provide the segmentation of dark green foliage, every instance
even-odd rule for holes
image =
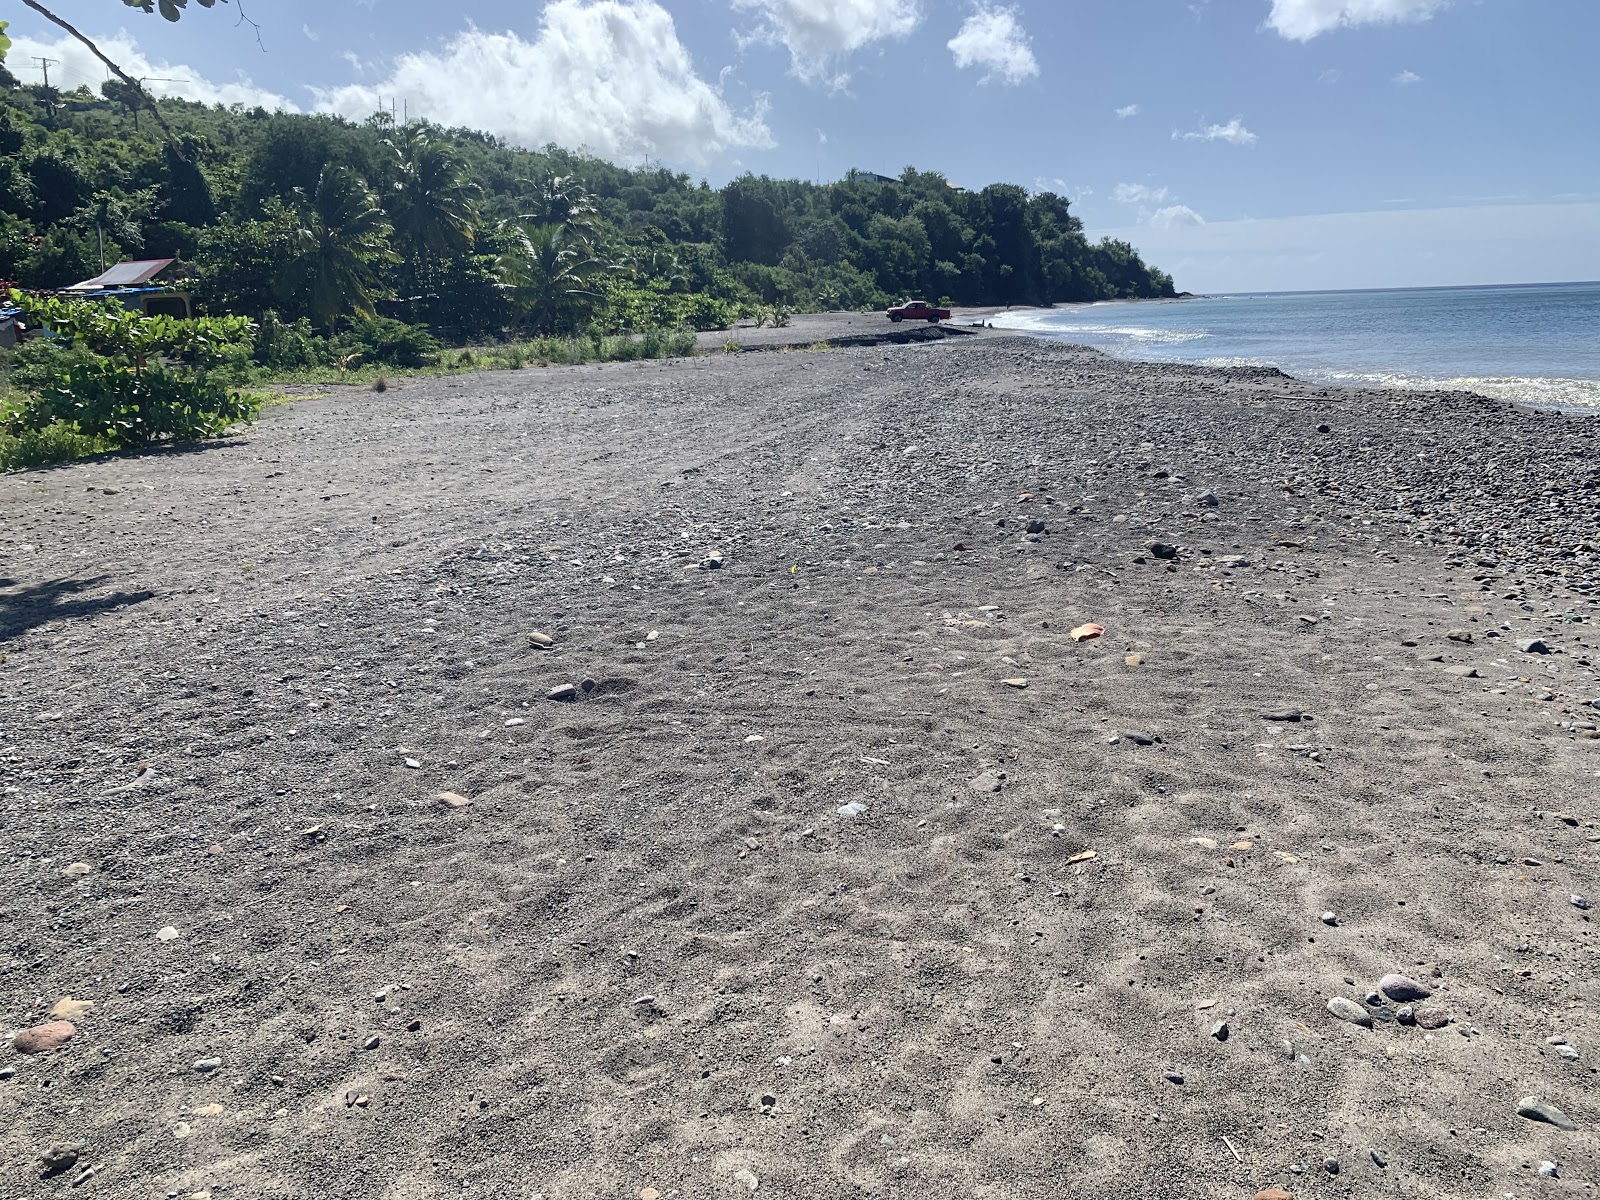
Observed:
[[[967,306],[1173,295],[1173,283],[1124,243],[1091,244],[1065,198],[1002,184],[964,192],[937,173],[908,169],[892,182],[856,175],[825,185],[745,175],[718,190],[671,170],[633,170],[557,147],[521,150],[481,133],[417,123],[398,128],[383,114],[363,121],[160,100],[184,153],[171,152],[129,88],[108,83],[101,98],[82,90],[61,98],[34,86],[0,93],[0,275],[38,287],[61,287],[98,271],[101,235],[108,262],[120,255],[184,258],[201,311],[310,320],[327,355],[349,326],[380,316],[424,324],[448,342],[646,330],[653,325],[716,329],[764,309],[872,308],[915,296]],[[275,349],[258,362],[300,361]]]
[[[342,356],[357,355],[363,365],[381,364],[409,368],[420,368],[438,362],[440,344],[429,332],[425,325],[409,324],[391,318],[377,317],[357,322],[334,342],[335,353]]]
[[[76,363],[7,419],[11,428],[38,432],[57,422],[71,427],[80,435],[122,447],[145,446],[164,440],[191,440],[218,434],[230,425],[254,416],[257,404],[212,378],[155,367],[134,373],[107,359]]]

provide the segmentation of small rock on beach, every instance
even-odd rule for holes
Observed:
[[[41,1054],[50,1052],[64,1045],[76,1035],[77,1027],[69,1021],[51,1021],[22,1030],[13,1040],[13,1047],[17,1052],[25,1054]]]

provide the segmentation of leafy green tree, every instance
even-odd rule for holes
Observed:
[[[425,264],[433,259],[470,249],[474,241],[475,205],[480,189],[465,178],[459,157],[448,142],[430,137],[426,132],[412,127],[383,140],[394,157],[395,181],[384,200],[399,251],[413,262]]]
[[[298,221],[288,237],[283,264],[277,276],[278,292],[289,309],[304,312],[319,329],[331,331],[342,316],[351,315],[370,318],[375,315],[373,301],[381,292],[381,267],[396,258],[389,244],[390,225],[372,190],[357,176],[343,167],[331,166],[324,168],[316,190],[295,212]]]
[[[788,237],[781,196],[770,178],[745,174],[722,188],[722,239],[727,257],[733,261],[777,264],[788,242]]]
[[[614,270],[597,256],[594,246],[575,225],[543,224],[519,224],[504,231],[511,246],[502,259],[502,277],[509,288],[523,326],[535,333],[566,332],[576,327],[604,297],[605,277]]]

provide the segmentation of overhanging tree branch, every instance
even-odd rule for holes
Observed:
[[[160,128],[173,154],[183,163],[188,161],[174,132],[161,113],[154,100],[138,81],[130,76],[117,64],[100,50],[94,42],[66,20],[57,15],[36,0],[21,0],[22,3],[65,31],[85,46],[110,70],[142,99]]]

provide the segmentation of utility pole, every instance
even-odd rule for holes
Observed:
[[[43,86],[47,89],[49,86],[48,69],[50,65],[60,65],[60,60],[56,60],[43,57],[35,57],[33,60],[40,64],[43,74]]]

